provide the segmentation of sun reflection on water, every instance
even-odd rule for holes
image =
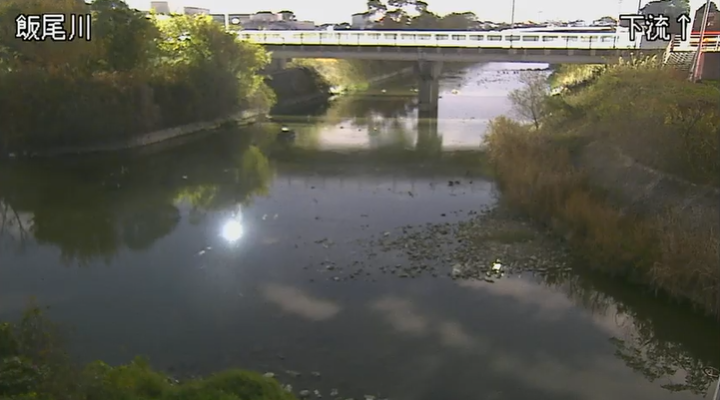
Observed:
[[[244,232],[244,227],[242,223],[242,211],[240,206],[238,205],[237,211],[233,213],[233,214],[229,219],[225,221],[221,229],[220,236],[228,242],[233,243],[239,240],[243,236]]]

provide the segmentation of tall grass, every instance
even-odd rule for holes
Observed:
[[[628,155],[653,168],[676,175],[695,183],[716,186],[720,184],[720,158],[718,154],[720,134],[720,90],[716,86],[690,83],[683,73],[660,66],[656,60],[645,61],[628,61],[606,69],[591,85],[580,91],[563,96],[561,100],[563,107],[574,111],[575,119],[571,120],[564,115],[549,121],[547,128],[559,131],[575,130],[584,136],[604,139],[620,147]]]
[[[720,223],[720,213],[706,208],[687,209],[681,204],[672,205],[663,212],[651,215],[632,212],[611,200],[611,190],[640,184],[619,178],[615,188],[596,185],[577,158],[587,144],[596,141],[608,142],[618,146],[627,154],[647,165],[699,183],[717,185],[719,176],[717,130],[720,122],[720,99],[715,88],[692,84],[677,78],[673,71],[631,63],[608,69],[592,84],[579,93],[551,99],[551,103],[563,102],[562,107],[552,106],[539,129],[502,117],[491,122],[486,139],[489,157],[503,194],[503,199],[564,236],[588,265],[615,275],[642,282],[679,300],[690,302],[707,313],[720,318],[720,238],[717,227]],[[708,223],[694,224],[698,220]]]

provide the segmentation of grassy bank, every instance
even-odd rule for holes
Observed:
[[[707,313],[720,317],[720,263],[717,209],[689,209],[680,204],[663,208],[662,213],[643,213],[616,201],[616,192],[626,187],[642,189],[648,182],[634,182],[632,177],[619,177],[612,188],[597,184],[583,164],[583,155],[591,143],[603,143],[618,149],[630,158],[662,174],[668,174],[696,184],[717,186],[720,173],[718,155],[718,129],[720,125],[720,92],[713,86],[689,83],[674,71],[665,69],[652,61],[626,63],[589,72],[575,71],[575,77],[554,76],[555,81],[588,82],[558,96],[547,96],[547,89],[538,78],[527,77],[528,87],[514,94],[513,98],[521,114],[537,123],[525,124],[502,117],[492,122],[487,140],[489,155],[503,194],[503,199],[565,236],[589,266],[643,283],[676,299],[689,302]],[[692,218],[709,223],[705,224],[689,223]]]
[[[83,366],[74,365],[61,347],[59,329],[44,317],[40,309],[33,306],[26,311],[21,321],[17,323],[0,322],[0,400],[59,400],[63,399],[84,400],[149,400],[153,399],[182,400],[294,400],[294,396],[283,389],[275,380],[250,371],[238,370],[229,370],[204,378],[181,383],[151,368],[146,360],[137,358],[127,365],[113,367],[99,361]]]

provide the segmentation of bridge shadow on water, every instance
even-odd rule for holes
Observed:
[[[432,400],[528,398],[554,400],[621,398],[692,399],[704,394],[720,369],[720,327],[680,306],[658,301],[639,288],[589,273],[582,268],[485,284],[428,277],[402,279],[381,275],[371,266],[406,262],[384,254],[361,260],[358,240],[373,231],[383,237],[399,226],[460,223],[469,217],[453,217],[450,211],[471,210],[495,203],[495,192],[478,146],[445,151],[436,113],[418,113],[411,81],[404,86],[373,89],[368,93],[337,100],[323,112],[275,116],[271,122],[199,136],[188,142],[118,154],[0,165],[0,319],[18,315],[28,296],[35,295],[79,332],[73,349],[78,358],[124,362],[137,353],[149,354],[153,363],[176,374],[203,373],[234,366],[276,371],[297,388],[340,389],[344,398],[379,392],[395,399]],[[332,282],[331,269],[361,263],[365,280]],[[299,133],[294,143],[278,142],[275,136],[285,124]],[[302,371],[295,379],[284,370]],[[322,380],[312,376],[310,371],[322,371]]]

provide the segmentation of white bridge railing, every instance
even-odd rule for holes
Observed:
[[[498,48],[535,49],[633,49],[640,48],[640,35],[634,40],[630,40],[627,33],[569,33],[545,32],[541,33],[488,31],[479,32],[455,31],[238,31],[240,39],[260,44],[291,45],[325,45],[437,47]]]

